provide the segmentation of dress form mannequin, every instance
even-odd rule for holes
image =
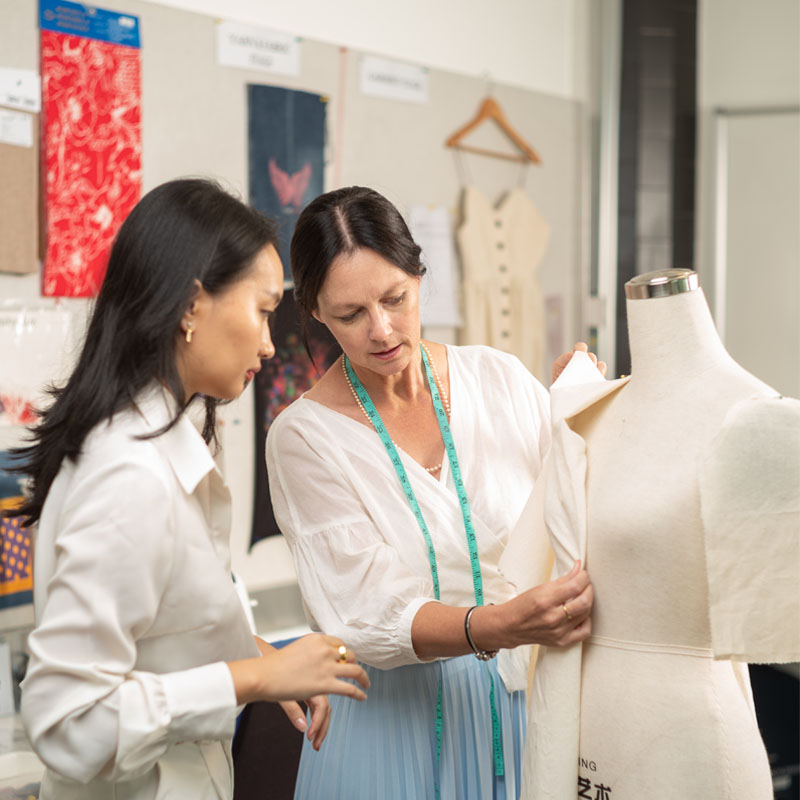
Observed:
[[[675,276],[666,278],[677,294],[647,297],[647,283],[628,287],[627,311],[632,364],[630,382],[579,415],[571,427],[587,441],[588,564],[599,602],[593,618],[593,639],[681,646],[707,651],[711,642],[697,467],[700,456],[716,435],[731,405],[747,397],[777,394],[735,363],[722,346],[701,290]],[[595,646],[584,651],[581,756],[598,767],[579,771],[594,783],[614,784],[614,798],[651,796],[684,798],[773,797],[768,766],[752,708],[747,673],[732,664],[697,655],[628,652],[622,661],[615,647]],[[661,703],[682,705],[685,714],[670,714],[676,727],[653,726],[651,738],[640,738],[640,719],[631,719],[638,742],[628,736],[623,725],[606,745],[597,733],[613,721],[619,726],[618,703],[630,690],[631,668],[652,685],[642,693],[639,715],[657,717]],[[635,762],[651,764],[628,779],[614,774],[620,740],[627,740],[624,746]],[[592,672],[604,674],[621,666],[622,672],[610,687],[593,682]],[[673,762],[661,748],[673,737],[684,740],[676,750]],[[671,684],[678,669],[684,674],[680,685],[658,687],[662,672]],[[614,584],[626,586],[625,591],[612,591]]]
[[[735,363],[722,346],[695,274],[683,269],[640,276],[626,285],[632,378],[562,389],[563,418],[556,423],[550,469],[545,471],[542,499],[528,520],[534,527],[540,518],[554,547],[557,575],[567,571],[573,558],[584,559],[595,589],[592,636],[582,647],[542,650],[534,677],[522,798],[529,800],[580,798],[603,800],[739,798],[769,800],[773,795],[769,768],[754,712],[745,660],[790,661],[800,624],[796,598],[797,577],[781,565],[797,561],[797,504],[790,488],[775,496],[768,475],[749,474],[745,477],[762,506],[752,516],[768,520],[770,507],[790,505],[790,521],[770,560],[751,569],[749,555],[727,541],[738,532],[718,523],[719,474],[727,478],[727,460],[719,472],[718,444],[733,426],[737,447],[742,440],[738,409],[759,408],[753,419],[778,419],[781,438],[797,437],[797,401],[778,400],[776,392]],[[753,581],[762,578],[790,591],[789,605],[778,609],[770,596],[747,596]],[[746,620],[760,603],[771,612],[767,622]],[[725,617],[726,596],[741,597]],[[776,544],[765,538],[752,544],[757,551]],[[796,462],[778,466],[796,477]],[[768,635],[753,645],[763,628]],[[554,418],[558,391],[553,387]]]

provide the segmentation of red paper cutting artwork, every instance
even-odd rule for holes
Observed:
[[[140,54],[136,48],[42,29],[42,110],[44,121],[43,147],[47,238],[42,294],[49,296],[87,297],[96,295],[104,277],[111,243],[119,226],[138,200],[141,192],[141,129]]]

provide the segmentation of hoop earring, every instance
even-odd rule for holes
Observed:
[[[193,333],[193,323],[187,323],[187,327],[185,335],[185,340],[187,344],[191,344]]]

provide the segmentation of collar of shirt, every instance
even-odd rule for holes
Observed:
[[[216,464],[206,443],[198,430],[184,411],[174,426],[154,441],[170,464],[184,490],[189,494],[193,493],[202,479],[210,472],[216,470]],[[173,418],[177,410],[177,403],[170,393],[162,386],[154,385],[141,393],[136,399],[136,406],[150,429],[154,431],[166,426]]]

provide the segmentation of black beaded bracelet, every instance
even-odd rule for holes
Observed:
[[[473,606],[466,612],[464,623],[465,632],[467,641],[474,653],[477,659],[481,661],[488,661],[495,657],[498,651],[489,651],[479,649],[475,644],[472,638],[470,628],[470,619],[472,614],[478,606]]]

